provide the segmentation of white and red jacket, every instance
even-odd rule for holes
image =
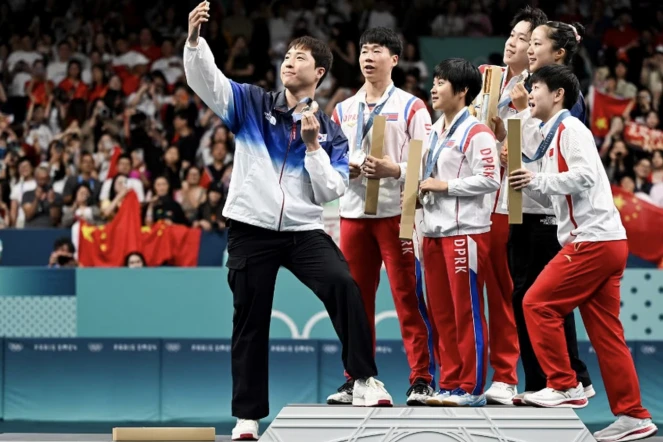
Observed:
[[[401,167],[401,176],[398,180],[391,178],[381,179],[377,215],[364,215],[366,185],[362,176],[350,180],[349,187],[340,199],[340,216],[344,218],[385,218],[401,215],[400,203],[401,187],[404,183],[405,171],[407,164],[410,139],[420,139],[425,145],[431,128],[431,118],[426,106],[422,100],[397,87],[389,97],[391,84],[377,103],[366,103],[366,92],[362,89],[353,96],[338,104],[332,115],[332,119],[340,125],[344,134],[347,138],[351,157],[356,147],[359,103],[364,103],[364,111],[363,122],[367,122],[374,106],[367,105],[379,105],[387,100],[379,115],[386,116],[386,124],[383,149],[383,155],[388,155]],[[372,129],[369,129],[363,140],[362,149],[369,153],[372,140]]]
[[[626,233],[621,221],[620,214],[615,206],[609,181],[596,147],[592,133],[578,118],[569,115],[559,126],[549,148],[541,160],[541,172],[537,173],[525,191],[529,196],[538,200],[542,204],[551,205],[558,220],[558,240],[562,246],[576,242],[592,242],[621,240],[626,239]],[[549,120],[543,127],[543,134],[548,135],[561,111]]]
[[[426,237],[444,237],[484,233],[490,230],[491,222],[492,200],[491,195],[500,187],[500,167],[495,138],[491,130],[472,116],[468,116],[458,127],[444,146],[434,167],[432,177],[437,180],[448,182],[448,193],[433,193],[433,203],[423,205],[423,220],[421,232]],[[440,118],[433,126],[430,138],[426,147],[422,164],[425,171],[427,157],[436,131],[438,141],[436,149],[445,141],[449,129],[468,109],[464,108],[455,117],[448,128],[444,128],[444,117]]]
[[[508,67],[502,67],[502,83],[499,103],[504,105],[498,108],[498,116],[502,119],[505,129],[507,129],[507,120],[513,118],[522,120],[523,128],[523,133],[527,133],[533,130],[538,130],[540,121],[531,118],[528,113],[519,112],[510,100],[510,93],[517,84],[527,79],[529,74],[526,70],[506,82],[507,72]],[[506,168],[502,166],[500,171],[501,181],[501,188],[494,194],[492,202],[494,213],[508,214],[508,198]],[[541,214],[552,215],[554,211],[549,207],[544,207],[536,201],[531,199],[527,195],[523,195],[523,212],[530,214]],[[536,161],[532,163],[524,163],[523,166],[532,171],[537,173],[539,165]],[[474,105],[481,106],[483,95],[479,94],[475,100]],[[482,65],[478,68],[482,74],[489,65]],[[497,141],[498,155],[504,143]],[[528,140],[532,141],[532,137],[523,136],[523,144]]]

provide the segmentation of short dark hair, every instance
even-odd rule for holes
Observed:
[[[584,37],[585,29],[582,24],[576,22],[572,24],[556,21],[549,21],[543,24],[549,28],[548,37],[552,42],[553,50],[565,49],[564,65],[571,65],[573,58],[578,51],[581,42]]]
[[[391,55],[401,56],[403,49],[403,44],[397,33],[392,29],[385,27],[374,27],[367,30],[361,35],[359,45],[360,48],[367,44],[376,44],[385,47],[389,50]]]
[[[123,153],[118,157],[117,162],[118,162],[123,159],[125,159],[129,161],[131,165],[132,161],[132,159],[130,155],[126,153]]]
[[[72,241],[69,237],[61,237],[57,239],[56,239],[54,243],[53,250],[57,250],[65,245],[70,253],[75,253],[75,247]]]
[[[544,11],[538,8],[531,8],[530,6],[526,6],[526,7],[518,11],[512,20],[510,24],[511,28],[515,27],[520,21],[524,21],[530,24],[530,32],[534,30],[537,27],[544,24],[549,21],[547,16]]]
[[[564,89],[564,98],[563,107],[570,110],[578,100],[580,92],[580,85],[577,78],[569,67],[562,65],[548,65],[539,69],[531,76],[531,84],[541,83],[545,84],[551,92],[560,89]]]
[[[330,71],[333,63],[333,55],[328,45],[320,40],[310,36],[304,36],[292,40],[289,45],[286,52],[293,48],[299,48],[309,50],[315,62],[315,67],[317,68],[321,67],[325,69],[325,72],[318,82],[317,86],[319,86],[324,80],[327,75]]]
[[[459,58],[450,58],[439,63],[434,70],[434,78],[448,81],[451,85],[454,94],[457,94],[466,89],[465,104],[469,105],[481,91],[482,83],[482,77],[479,69],[466,60]]]

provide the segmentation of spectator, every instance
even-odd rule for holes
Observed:
[[[145,215],[145,224],[149,226],[157,222],[162,220],[168,224],[183,224],[187,225],[188,221],[179,203],[172,198],[171,190],[168,181],[165,177],[157,177],[154,183],[154,196],[149,203]]]
[[[4,190],[3,186],[0,186],[0,230],[5,228],[10,227],[10,211],[7,205],[4,200]]]
[[[71,55],[71,45],[67,40],[63,40],[58,45],[57,61],[51,61],[48,66],[47,73],[47,79],[55,84],[60,84],[68,75],[69,67],[69,63],[72,59]]]
[[[212,164],[206,167],[205,172],[209,177],[210,181],[221,181],[225,169],[229,162],[227,160],[228,155],[226,143],[219,140],[212,145]]]
[[[610,148],[608,152],[608,158],[609,160],[606,164],[606,171],[611,183],[618,183],[622,178],[628,169],[625,163],[629,158],[629,152],[624,141],[620,140],[615,140]]]
[[[638,92],[637,97],[636,105],[630,113],[630,119],[635,122],[641,124],[645,124],[646,115],[649,111],[653,110],[652,95],[650,91],[646,89],[642,89]]]
[[[132,170],[132,160],[130,155],[123,154],[118,157],[116,165],[117,174],[125,177],[126,179],[124,182],[128,188],[135,191],[139,202],[144,202],[145,198],[143,185],[140,179],[132,178],[128,178]],[[115,179],[106,178],[101,187],[99,198],[102,202],[106,200],[112,200],[111,191]]]
[[[78,266],[78,263],[75,258],[76,249],[70,238],[64,237],[56,240],[54,244],[53,251],[49,259],[49,267],[54,268],[74,268]]]
[[[65,92],[70,100],[76,99],[87,100],[89,91],[87,85],[82,80],[82,68],[81,63],[77,60],[70,60],[68,64],[66,78],[59,83],[57,86]]]
[[[126,175],[119,174],[112,178],[109,195],[109,199],[101,199],[101,214],[104,219],[108,221],[113,219],[123,202],[126,196],[132,189],[128,186],[127,181],[128,179]]]
[[[132,268],[141,268],[146,267],[146,262],[144,256],[139,252],[133,252],[128,254],[125,260],[125,267]]]
[[[660,123],[659,119],[658,112],[652,109],[653,110],[648,111],[645,118],[645,125],[650,129],[659,129],[659,123]]]
[[[152,64],[152,71],[161,71],[167,80],[167,84],[171,85],[182,80],[184,75],[183,64],[181,57],[175,55],[175,46],[173,40],[168,38],[163,41],[161,48],[161,57]]]
[[[475,37],[484,37],[492,35],[493,32],[492,25],[490,18],[484,11],[480,0],[475,0],[471,3],[470,12],[465,18],[464,28],[466,36]]]
[[[225,202],[224,196],[225,194],[223,183],[216,181],[210,185],[207,195],[207,199],[198,209],[193,227],[199,227],[206,231],[220,231],[226,228],[226,223],[222,213]]]
[[[31,101],[26,120],[27,141],[40,153],[48,151],[50,144],[54,137],[52,132],[47,123],[46,108],[40,104],[36,104],[35,101]]]
[[[243,35],[237,35],[232,44],[224,69],[224,73],[235,79],[239,83],[250,83],[254,81],[255,66],[252,60],[252,56],[247,43],[247,38]]]
[[[38,105],[49,108],[52,101],[52,94],[55,82],[46,79],[46,74],[44,62],[41,58],[34,62],[32,69],[32,76],[25,86],[25,93],[30,98],[29,105]],[[48,112],[45,112],[47,117]]]
[[[372,10],[367,11],[368,17],[366,28],[383,27],[392,28],[396,28],[397,23],[396,19],[390,11],[389,3],[383,0],[377,0]]]
[[[428,69],[425,63],[421,59],[418,46],[411,42],[406,42],[405,48],[403,56],[399,61],[398,66],[402,68],[406,73],[410,73],[416,71],[418,74],[419,81],[418,86],[423,89],[424,88],[429,76]]]
[[[62,216],[62,200],[61,195],[55,192],[50,184],[50,180],[49,171],[44,167],[38,167],[35,173],[36,186],[34,190],[27,191],[23,195],[21,203],[25,216],[25,227],[29,228],[54,227],[60,224]]]
[[[657,150],[653,152],[651,161],[652,167],[652,171],[649,180],[652,184],[657,185],[655,184],[663,183],[663,151]]]
[[[627,80],[628,68],[626,63],[622,61],[619,61],[616,66],[615,70],[616,86],[614,93],[618,96],[624,98],[634,98],[637,94],[637,87],[632,83]]]
[[[445,13],[442,13],[436,16],[431,26],[433,35],[438,37],[453,36],[459,36],[465,31],[465,23],[463,18],[458,14],[458,4],[455,0],[451,0],[447,5],[447,9]]]
[[[195,221],[198,209],[206,200],[206,190],[200,185],[201,177],[200,169],[195,166],[190,166],[185,173],[185,180],[182,184],[182,189],[175,193],[175,200],[180,204],[185,216],[189,222]]]
[[[83,151],[79,158],[78,169],[80,173],[74,176],[67,177],[62,195],[64,204],[69,205],[75,201],[74,195],[77,194],[76,189],[80,184],[85,184],[90,194],[87,203],[89,205],[97,205],[99,202],[99,197],[101,190],[101,184],[92,174],[95,168],[94,158],[88,151]]]
[[[651,189],[652,185],[649,181],[649,177],[652,171],[651,162],[648,158],[641,158],[636,164],[634,168],[635,178],[634,182],[635,184],[635,192],[640,192],[648,194]]]
[[[83,220],[88,224],[92,225],[97,224],[101,221],[101,213],[98,205],[89,204],[93,197],[92,192],[87,182],[82,182],[77,185],[74,194],[75,196],[73,205],[69,206],[64,206],[63,210],[62,227],[69,228],[78,220]]]
[[[24,157],[18,161],[19,180],[11,187],[11,206],[10,215],[11,225],[19,228],[23,228],[25,224],[25,213],[22,206],[23,198],[24,194],[31,191],[35,191],[37,187],[37,183],[34,178],[34,170],[33,166],[28,158]]]

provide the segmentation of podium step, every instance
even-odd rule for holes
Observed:
[[[572,409],[550,409],[504,406],[490,406],[478,408],[443,408],[421,407],[365,408],[343,406],[307,405],[291,405],[284,407],[261,437],[261,442],[434,442],[595,442],[594,438]]]

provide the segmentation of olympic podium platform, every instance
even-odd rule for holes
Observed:
[[[260,438],[260,442],[302,442],[306,441],[329,442],[487,442],[591,442],[595,440],[573,409],[567,408],[548,409],[527,407],[499,406],[490,406],[474,408],[430,407],[418,407],[398,406],[387,408],[366,408],[339,406],[307,405],[289,405],[283,408]]]

